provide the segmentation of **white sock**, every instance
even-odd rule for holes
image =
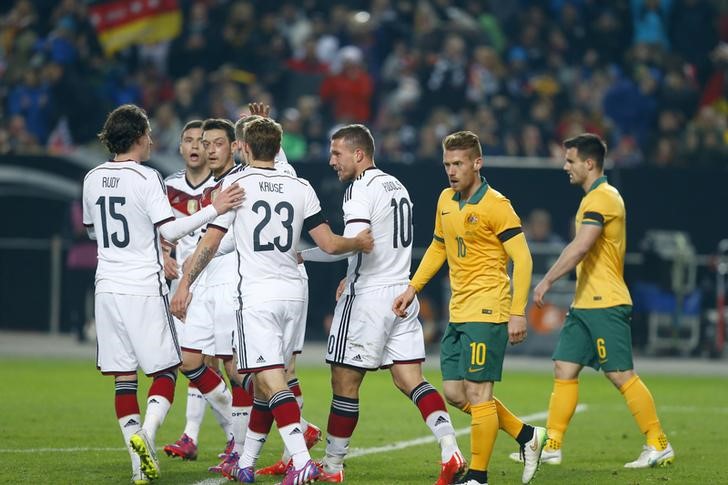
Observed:
[[[156,432],[163,422],[172,404],[166,398],[159,395],[152,395],[148,397],[144,420],[142,427],[147,433],[150,440],[153,444],[155,442]]]
[[[286,449],[290,454],[295,469],[301,469],[310,459],[310,455],[306,446],[301,427],[300,422],[295,422],[278,429]]]
[[[238,451],[240,455],[239,466],[241,468],[252,466],[254,469],[260,454],[260,452],[267,439],[267,434],[259,433],[252,431],[248,428],[246,435],[242,452],[242,454]],[[238,443],[236,442],[235,447],[237,451],[239,444]]]
[[[133,414],[117,419],[124,439],[124,442],[130,455],[132,464],[132,470],[134,471],[140,467],[140,459],[136,452],[134,452],[130,445],[130,440],[131,436],[141,429],[141,418],[139,414]]]
[[[449,415],[446,411],[434,411],[429,415],[425,421],[427,425],[440,444],[442,461],[445,462],[449,460],[454,452],[458,450],[457,443],[455,437],[455,431]]]
[[[188,387],[186,407],[186,423],[184,431],[195,443],[198,443],[198,439],[200,427],[203,421],[207,402],[203,395],[197,387]]]
[[[343,463],[349,448],[350,438],[341,438],[330,435],[328,435],[326,439],[327,442],[325,459],[324,460],[325,468],[328,473],[335,473],[343,469]]]
[[[252,410],[252,406],[244,406],[242,407],[232,407],[232,430],[234,441],[237,447],[238,443],[242,447],[245,441],[248,425],[250,418],[250,414]]]
[[[233,437],[232,412],[232,397],[225,382],[221,381],[213,390],[205,394],[205,398],[210,405],[218,422],[223,429],[228,440]]]

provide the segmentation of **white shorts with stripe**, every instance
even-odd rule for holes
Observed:
[[[144,296],[109,293],[97,293],[95,300],[95,314],[97,338],[97,366],[103,374],[123,374],[134,372],[139,368],[147,375],[178,366],[181,362],[181,356],[174,325],[169,308],[167,296]]]
[[[233,333],[236,322],[236,311],[238,307],[236,285],[232,283],[212,286],[198,286],[193,294],[186,316],[181,343],[182,349],[225,358],[233,357]]]
[[[305,331],[305,326],[301,324],[301,315],[304,310],[305,302],[300,300],[274,300],[259,303],[253,306],[246,306],[237,312],[238,320],[235,335],[235,346],[239,372],[255,372],[271,368],[285,368],[289,363]]]
[[[361,294],[349,295],[342,295],[337,303],[327,344],[326,361],[331,364],[339,364],[362,369],[371,370],[390,366],[395,363],[421,362],[425,360],[425,351],[422,327],[418,319],[419,303],[416,297],[407,310],[408,315],[404,318],[397,317],[391,310],[393,300],[406,289],[407,285],[396,285],[377,288]]]

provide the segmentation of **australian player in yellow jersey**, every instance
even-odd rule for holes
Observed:
[[[480,174],[483,159],[480,141],[473,132],[461,131],[447,136],[443,141],[443,164],[451,186],[440,194],[437,207],[433,240],[405,292],[398,296],[393,303],[393,311],[399,316],[405,316],[407,308],[417,294],[447,260],[452,293],[450,304],[450,321],[441,343],[441,365],[444,392],[448,402],[471,415],[471,461],[467,474],[457,479],[455,483],[467,485],[486,485],[488,465],[499,427],[518,440],[525,458],[523,483],[528,483],[536,472],[547,430],[525,424],[517,418],[493,396],[494,382],[501,380],[503,360],[507,343],[516,344],[526,339],[527,325],[525,311],[531,279],[532,263],[530,252],[521,228],[521,222],[507,198],[490,186]],[[508,259],[513,261],[513,290],[507,270]]]
[[[544,303],[544,297],[554,282],[576,268],[577,280],[574,301],[565,321],[554,355],[554,385],[550,400],[547,427],[549,438],[542,457],[543,462],[557,464],[561,463],[561,446],[564,434],[577,405],[579,373],[584,366],[602,369],[607,377],[621,392],[641,431],[647,438],[642,452],[636,460],[625,464],[625,468],[644,468],[669,464],[674,461],[674,452],[661,427],[651,393],[633,369],[630,326],[632,303],[623,275],[626,240],[625,204],[617,189],[610,185],[604,175],[603,165],[606,154],[606,143],[596,135],[587,133],[566,140],[563,145],[566,150],[564,169],[568,174],[571,184],[581,186],[585,193],[576,215],[576,235],[534,290],[533,297],[535,304],[541,307]]]

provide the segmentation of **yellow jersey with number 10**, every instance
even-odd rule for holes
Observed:
[[[450,302],[450,323],[476,322],[506,323],[511,315],[511,295],[510,280],[507,270],[508,256],[503,246],[504,242],[522,232],[520,220],[507,198],[493,188],[482,178],[482,187],[466,201],[460,200],[460,194],[449,188],[442,192],[438,201],[434,234],[434,240],[444,244],[446,252],[452,295]]]

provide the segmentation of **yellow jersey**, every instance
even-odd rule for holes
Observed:
[[[506,323],[511,315],[511,286],[507,268],[508,256],[503,245],[506,241],[522,232],[520,220],[507,198],[493,188],[481,176],[482,186],[466,201],[461,200],[460,194],[450,188],[444,189],[438,200],[433,239],[433,245],[444,245],[452,294],[449,307],[450,315],[449,321],[453,323],[475,322]],[[418,292],[427,283],[422,264],[410,283]]]
[[[605,308],[620,305],[631,305],[632,301],[624,279],[624,261],[626,249],[626,212],[624,202],[616,188],[608,184],[606,176],[602,176],[596,180],[581,201],[575,220],[577,228],[584,223],[602,226],[601,234],[582,261],[577,266],[577,280],[573,308]]]

